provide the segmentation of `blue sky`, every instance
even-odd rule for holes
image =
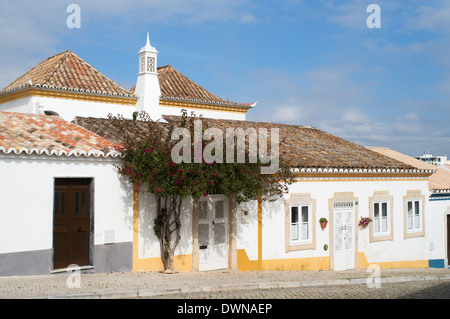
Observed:
[[[151,44],[159,50],[158,65],[169,64],[216,95],[237,102],[260,102],[248,115],[248,120],[310,125],[362,145],[389,147],[409,155],[423,154],[425,148],[435,155],[450,155],[450,1],[436,0],[421,1],[413,0],[366,1],[360,0],[323,1],[319,0],[275,0],[271,1],[241,0],[142,0],[54,1],[19,0],[0,2],[0,86],[4,87],[32,67],[52,55],[70,49],[103,73],[124,87],[129,88],[136,83],[138,64],[137,52],[145,43],[146,32],[150,33]],[[368,29],[366,7],[372,3],[378,4],[381,9],[381,29]],[[79,4],[81,11],[81,28],[68,28],[66,22],[68,15],[67,6],[72,3]]]

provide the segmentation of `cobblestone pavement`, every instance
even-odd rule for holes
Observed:
[[[329,291],[342,290],[343,287],[351,292],[357,290],[357,285],[365,286],[368,277],[372,277],[374,273],[364,270],[332,271],[259,271],[244,272],[225,270],[218,271],[181,273],[173,274],[164,274],[156,272],[127,272],[105,273],[68,273],[39,276],[26,276],[0,277],[0,298],[4,299],[25,298],[82,298],[86,299],[99,298],[125,298],[148,297],[160,295],[167,296],[174,295],[179,298],[187,298],[199,292],[198,299],[207,296],[200,292],[231,292],[248,291],[266,293],[274,292],[285,293],[289,292],[293,294],[297,291],[321,291],[320,286],[332,287]],[[442,284],[450,283],[450,269],[381,269],[379,274],[382,286],[397,282],[404,282],[419,281],[426,285],[436,284],[436,289]],[[306,290],[302,288],[312,286]],[[341,294],[341,298],[348,298]]]
[[[257,299],[360,299],[450,299],[450,280],[445,282],[433,281],[415,281],[396,283],[382,283],[379,288],[368,288],[367,284],[326,286],[270,289],[248,290],[221,292],[201,292],[185,294],[177,294],[162,296],[148,297],[152,299]]]

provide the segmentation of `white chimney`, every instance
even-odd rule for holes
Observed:
[[[137,107],[137,111],[144,111],[149,114],[153,121],[161,118],[161,114],[159,106],[159,100],[161,93],[157,72],[157,59],[158,51],[150,45],[149,36],[147,32],[147,41],[145,46],[138,52],[139,56],[139,72],[134,94],[138,96]]]

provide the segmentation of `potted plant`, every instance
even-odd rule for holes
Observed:
[[[359,222],[359,226],[363,227],[361,228],[366,228],[372,220],[368,217],[361,217],[360,221]]]
[[[319,221],[322,229],[326,228],[328,221],[326,218],[320,218]]]

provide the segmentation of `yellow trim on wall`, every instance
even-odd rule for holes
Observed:
[[[178,101],[160,100],[160,106],[167,107],[171,107],[197,109],[216,111],[228,112],[235,113],[247,113],[248,109],[239,107],[227,106],[211,104],[207,104],[197,103],[192,102]]]
[[[359,252],[359,269],[367,269],[369,265],[375,264],[377,265],[382,269],[408,268],[429,268],[429,261],[427,260],[421,260],[403,261],[381,262],[371,262],[369,263],[364,253],[365,252]]]
[[[258,267],[259,261],[257,260],[250,260],[245,250],[246,249],[238,249],[237,252],[237,259],[238,270],[241,271],[255,271],[259,270],[259,265]]]
[[[245,250],[246,249],[238,249],[238,269],[241,271],[276,271],[313,270],[317,271],[322,270],[329,270],[329,257],[327,256],[322,257],[302,258],[291,258],[283,259],[263,260],[262,261],[256,260],[250,260]]]
[[[135,266],[133,264],[133,271],[150,271],[155,272],[164,270],[164,266],[160,257],[154,257],[152,258],[138,259]],[[185,255],[178,255],[174,256],[174,269],[180,272],[192,272],[192,254],[187,254]]]
[[[262,260],[262,269],[259,269],[258,260],[250,260],[244,248],[237,251],[238,257],[238,267],[239,271],[256,271],[260,270],[265,271],[317,271],[330,270],[330,256],[303,258],[290,258],[282,259]],[[358,252],[359,265],[355,268],[363,269],[367,269],[369,265],[376,264],[382,269],[409,268],[428,268],[428,260],[397,261],[387,262],[368,262],[364,252]]]
[[[139,259],[139,196],[138,187],[134,185],[133,190],[133,272],[144,271],[163,271],[164,267],[161,259],[162,258],[158,257]],[[193,269],[193,254],[187,254],[185,255],[178,255],[174,256],[174,269],[180,272],[191,272]]]
[[[78,92],[48,89],[42,88],[26,88],[28,89],[21,90],[0,96],[0,104],[28,97],[36,96],[54,98],[89,101],[92,102],[98,102],[116,104],[136,106],[137,98],[116,96],[96,94],[93,94]]]

